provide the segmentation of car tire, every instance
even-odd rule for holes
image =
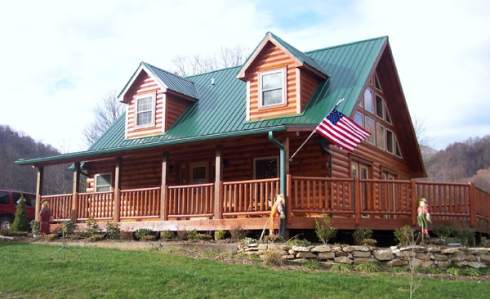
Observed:
[[[8,216],[0,216],[0,230],[9,230],[13,221],[12,217]]]

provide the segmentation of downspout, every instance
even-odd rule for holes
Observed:
[[[280,181],[280,194],[284,200],[286,196],[286,159],[285,146],[278,140],[274,136],[272,131],[268,131],[268,138],[270,142],[278,146],[280,151],[279,163],[280,163],[279,177]],[[281,202],[283,204],[279,204],[278,209],[280,216],[279,232],[279,236],[284,239],[286,234],[286,222],[285,201]]]

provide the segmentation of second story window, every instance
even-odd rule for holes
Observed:
[[[260,74],[260,88],[261,106],[264,107],[279,105],[285,103],[285,88],[284,84],[285,80],[284,76],[285,72],[282,70],[277,70],[273,71],[267,72]]]
[[[141,97],[136,100],[136,126],[141,127],[150,126],[153,124],[154,120],[154,110],[155,106],[154,101],[154,96],[152,95],[146,95]]]

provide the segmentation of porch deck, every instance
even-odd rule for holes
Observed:
[[[416,181],[412,180],[379,180],[369,179],[306,177],[287,175],[287,229],[310,229],[314,227],[314,220],[325,213],[331,215],[333,225],[340,229],[354,229],[358,227],[386,230],[392,230],[406,224],[411,225],[416,223],[417,200],[422,197],[428,198],[434,225],[448,223],[470,228],[480,232],[490,233],[490,194],[485,192],[470,184]],[[93,218],[101,222],[112,220],[121,222],[121,229],[132,230],[143,227],[161,230],[184,230],[188,229],[205,230],[230,229],[238,227],[245,229],[262,229],[267,222],[274,199],[279,192],[279,178],[268,179],[172,186],[167,186],[126,190],[115,190],[111,192],[79,193],[55,195],[43,195],[41,199],[48,202],[51,210],[53,223],[58,223],[68,219],[74,214],[80,223],[89,218]]]

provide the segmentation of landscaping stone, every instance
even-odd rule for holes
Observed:
[[[352,264],[353,261],[347,256],[341,256],[339,257],[335,257],[334,261],[336,262],[334,263],[348,264]]]
[[[388,261],[393,259],[394,257],[394,255],[391,249],[382,249],[378,250],[374,250],[373,253],[375,258],[380,261]]]
[[[314,246],[311,250],[311,252],[323,253],[326,252],[331,252],[332,250],[331,246],[327,245],[321,245],[317,246]]]
[[[291,255],[287,254],[288,255],[283,255],[282,254],[281,259],[286,260],[291,260],[295,259],[295,255]]]
[[[466,251],[471,254],[475,254],[479,255],[486,254],[490,253],[490,248],[478,247],[476,248],[468,248]]]
[[[430,256],[432,257],[431,258],[436,261],[446,261],[448,260],[448,256],[447,255],[439,254],[434,254]]]
[[[461,251],[459,247],[452,247],[450,248],[446,248],[441,250],[441,253],[444,254],[456,254],[461,252]]]
[[[480,258],[481,261],[486,263],[489,264],[490,264],[490,254],[485,254],[487,255],[481,255]]]
[[[316,257],[318,256],[313,253],[309,252],[305,252],[301,251],[302,252],[298,252],[296,255],[297,258],[304,258],[309,259],[318,258]]]
[[[448,261],[435,261],[434,263],[437,267],[442,268],[448,268],[451,263]]]
[[[318,254],[318,258],[319,260],[323,260],[334,259],[335,257],[335,253],[331,252],[321,252]]]
[[[269,250],[286,251],[287,251],[291,248],[288,245],[284,244],[269,244],[268,247]]]
[[[366,263],[376,262],[376,259],[368,257],[354,257],[353,263],[355,264],[359,264]]]
[[[354,257],[361,258],[366,258],[371,256],[371,252],[369,251],[353,251],[352,254]]]
[[[267,250],[268,246],[268,244],[259,244],[258,246],[258,250],[263,250],[263,251]]]
[[[397,258],[396,258],[392,260],[387,262],[387,265],[392,267],[396,267],[403,266],[408,264],[408,262]]]
[[[311,250],[312,246],[293,246],[291,249],[296,252],[309,252]]]
[[[370,251],[369,247],[365,246],[355,245],[357,246],[344,246],[342,247],[342,251],[350,253],[350,252],[357,251],[368,252]]]
[[[457,266],[462,267],[466,266],[478,269],[482,268],[486,268],[487,266],[485,264],[478,262],[474,262],[463,261],[456,263]]]

